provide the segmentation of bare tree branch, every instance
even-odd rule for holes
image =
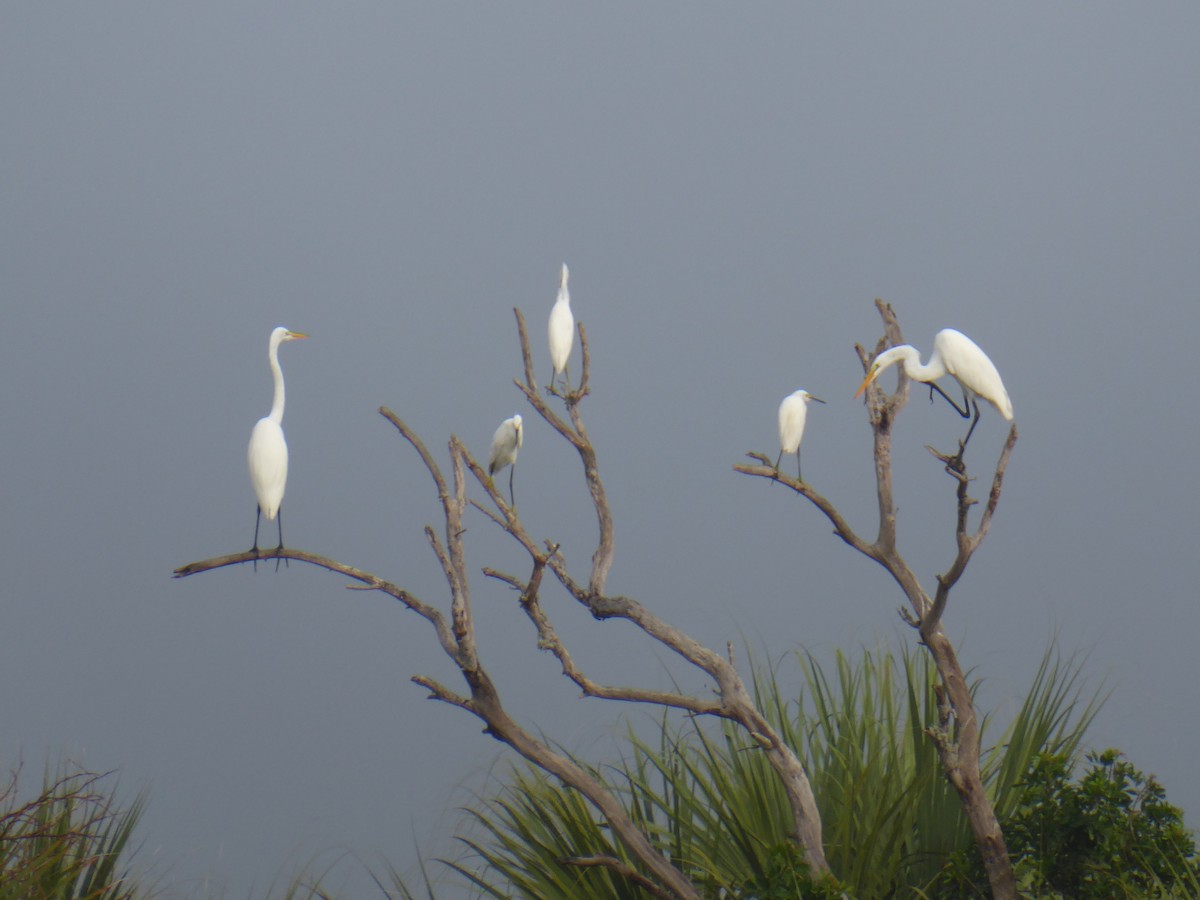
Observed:
[[[925,617],[929,629],[937,627],[948,601],[950,591],[963,574],[971,557],[987,534],[999,498],[1003,480],[1011,453],[1017,439],[1017,429],[1015,423],[1010,429],[996,468],[988,501],[976,532],[972,535],[968,533],[967,524],[969,509],[976,503],[967,494],[969,480],[964,475],[960,477],[956,493],[958,504],[956,539],[958,550],[957,555],[946,572],[937,576],[938,585],[932,607]]]
[[[452,691],[434,679],[424,676],[414,676],[410,680],[415,683],[426,688],[430,691],[431,698],[463,709],[469,712],[475,712],[470,699]]]
[[[453,467],[454,498],[448,506],[446,520],[447,541],[451,561],[455,574],[457,587],[452,591],[451,608],[456,637],[471,669],[478,668],[474,630],[472,625],[468,577],[462,536],[464,532],[462,516],[466,506],[466,481],[457,439],[452,437],[450,443],[450,449]]]
[[[588,590],[593,596],[602,593],[611,566],[615,548],[613,519],[599,471],[596,453],[585,428],[579,407],[580,401],[590,393],[590,350],[584,325],[577,323],[583,361],[580,386],[575,391],[560,395],[557,391],[550,391],[565,401],[571,424],[567,424],[548,405],[529,376],[532,371],[532,358],[524,318],[519,309],[514,309],[524,366],[528,379],[526,383],[515,382],[540,416],[575,447],[583,465],[585,478],[598,520],[600,538],[594,555]]]
[[[447,543],[451,544],[450,522],[453,516],[453,503],[450,491],[439,467],[419,436],[388,408],[380,406],[379,413],[392,424],[417,452],[435,484],[440,502],[447,525]],[[425,531],[442,566],[453,593],[457,595],[463,589],[459,582],[462,574],[456,568],[447,552],[443,550],[434,535],[433,529],[426,525]]]
[[[721,703],[701,700],[683,694],[628,687],[619,687],[602,685],[588,678],[576,664],[542,608],[538,596],[544,562],[535,562],[534,573],[529,583],[523,584],[515,577],[485,568],[484,574],[508,584],[521,591],[520,605],[535,627],[538,637],[538,647],[552,652],[560,663],[564,675],[578,685],[585,696],[595,698],[629,702],[649,703],[684,710],[697,715],[710,715],[730,718],[729,713]]]
[[[306,563],[342,575],[360,583],[370,590],[375,590],[392,597],[430,622],[433,626],[443,648],[449,655],[456,656],[458,648],[452,632],[440,611],[420,600],[408,591],[365,571],[341,563],[330,558],[291,548],[249,550],[188,564],[177,568],[173,574],[173,578],[183,578],[224,567],[265,559],[288,559]]]
[[[432,526],[427,525],[422,529],[442,569],[448,584],[453,585],[457,579],[457,575],[448,554]]]
[[[968,532],[969,509],[977,502],[968,495],[970,481],[961,453],[953,458],[931,450],[956,481],[956,556],[945,573],[938,575],[936,595],[932,600],[897,549],[896,516],[892,476],[891,430],[896,416],[908,401],[909,379],[900,366],[896,392],[888,395],[877,381],[867,387],[866,404],[874,442],[874,459],[878,504],[878,536],[871,545],[857,537],[833,504],[806,484],[777,473],[766,455],[749,453],[761,466],[734,465],[736,472],[781,482],[808,500],[833,523],[835,533],[851,547],[885,567],[904,592],[914,614],[902,611],[902,619],[919,629],[921,639],[934,660],[941,682],[937,687],[941,727],[931,733],[949,782],[955,787],[979,847],[995,898],[1017,897],[1015,879],[1000,827],[985,791],[980,771],[980,728],[969,686],[953,646],[942,629],[941,620],[951,591],[990,528],[1017,433],[1015,424],[1010,430],[993,477],[988,502],[975,534]],[[876,299],[885,332],[872,354],[856,345],[856,351],[865,373],[877,354],[904,341],[892,306]]]
[[[834,533],[852,548],[872,558],[876,558],[876,547],[866,542],[856,534],[836,507],[807,483],[791,477],[776,469],[768,456],[759,453],[749,452],[747,456],[759,461],[760,465],[754,466],[739,463],[732,466],[735,472],[768,479],[784,485],[807,499],[826,516],[834,527]]]
[[[666,898],[670,896],[650,880],[617,858],[609,856],[594,856],[590,857],[568,857],[558,860],[563,865],[583,868],[596,867],[601,867],[610,869],[625,878],[641,887],[653,897]]]

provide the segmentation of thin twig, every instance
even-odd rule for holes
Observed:
[[[1011,428],[999,458],[989,494],[989,498],[977,529],[973,535],[967,532],[967,515],[970,508],[976,502],[966,495],[968,479],[961,480],[957,489],[958,509],[956,532],[957,554],[946,572],[937,576],[937,588],[931,608],[924,617],[923,627],[931,630],[937,628],[948,601],[950,591],[962,576],[972,556],[988,533],[998,501],[1008,463],[1017,438],[1017,429],[1015,423]]]
[[[858,536],[834,504],[814,489],[810,484],[791,477],[776,469],[765,454],[747,452],[746,456],[759,460],[761,465],[734,464],[733,470],[739,473],[763,478],[780,483],[806,498],[826,516],[834,527],[834,533],[852,548],[878,561],[876,546],[868,543]]]

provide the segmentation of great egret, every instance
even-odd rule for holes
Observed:
[[[293,332],[281,326],[272,331],[269,339],[268,356],[274,382],[273,404],[268,415],[260,419],[253,428],[248,448],[248,464],[251,482],[257,499],[257,511],[253,551],[258,552],[258,536],[261,517],[265,515],[269,521],[278,517],[279,543],[277,549],[283,548],[280,508],[285,489],[288,465],[288,451],[281,424],[284,411],[285,397],[284,379],[278,359],[278,353],[281,342],[307,338],[306,334]]]
[[[568,390],[570,386],[567,366],[572,347],[574,334],[574,318],[569,305],[570,301],[568,286],[569,271],[567,265],[563,262],[559,290],[549,318],[548,333],[549,348],[553,369],[551,384],[553,389],[555,378],[559,372],[563,373]]]
[[[971,406],[975,409],[972,423],[961,445],[964,449],[980,417],[978,398],[986,400],[1009,422],[1014,418],[1012,405],[997,369],[986,354],[970,338],[955,329],[943,329],[935,335],[933,349],[928,364],[921,365],[918,351],[910,345],[901,345],[887,350],[876,357],[855,396],[859,396],[879,375],[883,370],[897,362],[902,362],[906,373],[912,379],[928,384],[945,398],[963,418],[971,417]],[[962,408],[933,382],[946,374],[953,376],[963,390],[964,404]]]
[[[797,470],[798,480],[803,481],[800,466],[800,446],[806,422],[807,408],[810,401],[826,402],[804,390],[798,390],[783,399],[778,414],[779,434],[781,449],[775,465],[777,472],[784,453],[797,453]]]
[[[523,428],[520,413],[503,421],[497,429],[492,439],[489,455],[488,470],[490,477],[508,465],[513,467],[510,471],[510,502],[515,508],[515,500],[513,492],[513,475],[518,454],[523,442]]]

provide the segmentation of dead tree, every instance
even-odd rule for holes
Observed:
[[[449,594],[449,614],[391,582],[326,557],[290,548],[241,552],[185,565],[174,572],[178,578],[257,559],[286,558],[311,564],[353,579],[355,588],[384,592],[429,621],[440,645],[463,677],[468,693],[458,693],[428,675],[411,679],[430,691],[430,697],[468,711],[485,723],[483,730],[588,799],[649,876],[610,856],[591,856],[562,861],[569,866],[606,866],[658,897],[700,898],[697,889],[636,824],[613,792],[576,763],[511,719],[479,656],[473,622],[463,520],[468,507],[474,507],[522,547],[530,559],[529,575],[522,577],[485,568],[484,574],[519,590],[521,609],[534,626],[538,646],[555,654],[564,674],[588,697],[658,705],[695,715],[720,717],[740,725],[755,748],[764,753],[788,798],[798,846],[815,877],[828,874],[815,798],[799,758],[755,704],[734,663],[731,646],[722,654],[702,645],[630,597],[605,593],[605,583],[615,555],[614,524],[593,445],[581,416],[580,403],[589,394],[590,356],[585,327],[578,325],[582,354],[582,374],[578,389],[561,393],[552,387],[546,392],[565,403],[566,419],[553,410],[535,382],[527,332],[522,314],[515,309],[524,373],[515,383],[535,410],[578,454],[598,525],[598,538],[586,579],[573,576],[558,542],[535,540],[483,468],[456,436],[449,439],[450,480],[416,433],[388,408],[379,411],[417,451],[437,490],[444,524],[443,537],[429,525],[424,533],[443,571]],[[702,696],[601,684],[588,677],[576,663],[541,602],[540,592],[547,570],[596,620],[625,619],[714,681],[713,694]],[[486,493],[491,505],[467,499],[468,473]]]
[[[894,420],[908,400],[909,380],[901,369],[897,390],[888,396],[876,382],[867,391],[867,406],[874,439],[874,460],[878,505],[878,534],[872,543],[859,536],[833,504],[806,483],[780,473],[765,454],[749,453],[760,465],[734,465],[737,472],[781,482],[812,503],[833,525],[835,534],[851,547],[884,567],[902,589],[912,609],[900,609],[901,617],[918,632],[919,638],[934,660],[939,677],[937,692],[940,726],[929,731],[947,778],[957,792],[982,857],[994,898],[1018,897],[1013,871],[1000,825],[984,788],[980,771],[981,730],[967,678],[941,622],[951,592],[989,529],[1000,496],[1003,479],[1018,434],[1015,424],[1011,427],[992,478],[986,504],[973,532],[968,526],[968,514],[977,501],[968,496],[970,480],[961,453],[951,457],[927,447],[954,480],[957,511],[955,538],[956,553],[945,572],[936,576],[936,588],[931,597],[902,556],[897,545],[897,512],[893,496],[891,439]],[[865,374],[876,355],[904,342],[891,305],[875,301],[884,323],[885,335],[870,354],[859,345],[856,349]]]

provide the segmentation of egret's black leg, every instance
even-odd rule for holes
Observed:
[[[780,470],[779,468],[783,453],[782,448],[777,458],[774,467],[777,478],[781,476]]]
[[[964,405],[962,408],[934,382],[928,382],[931,392],[930,397],[932,402],[932,391],[937,391],[955,410],[963,418],[967,418],[971,417],[970,404],[967,396],[964,391]]]
[[[980,410],[978,405],[978,401],[973,399],[972,404],[974,408],[974,416],[970,427],[961,445],[960,455],[964,451],[967,444],[980,417]]]
[[[281,509],[277,511],[277,518],[279,542],[276,550],[281,552],[284,548],[282,533],[282,520]],[[281,557],[276,557],[276,573],[278,570]],[[286,558],[282,558],[285,565],[290,566],[290,564]]]
[[[261,515],[261,507],[256,505],[256,521],[254,537],[254,542],[252,548],[253,552],[257,555],[259,551],[258,544],[258,538]],[[255,559],[253,565],[255,573],[257,569],[257,559]]]
[[[513,490],[513,480],[515,472],[515,464],[510,466],[510,504],[515,510],[515,498]]]
[[[801,461],[800,450],[798,447],[797,452],[797,477],[799,482],[803,483],[803,480],[801,472]]]

